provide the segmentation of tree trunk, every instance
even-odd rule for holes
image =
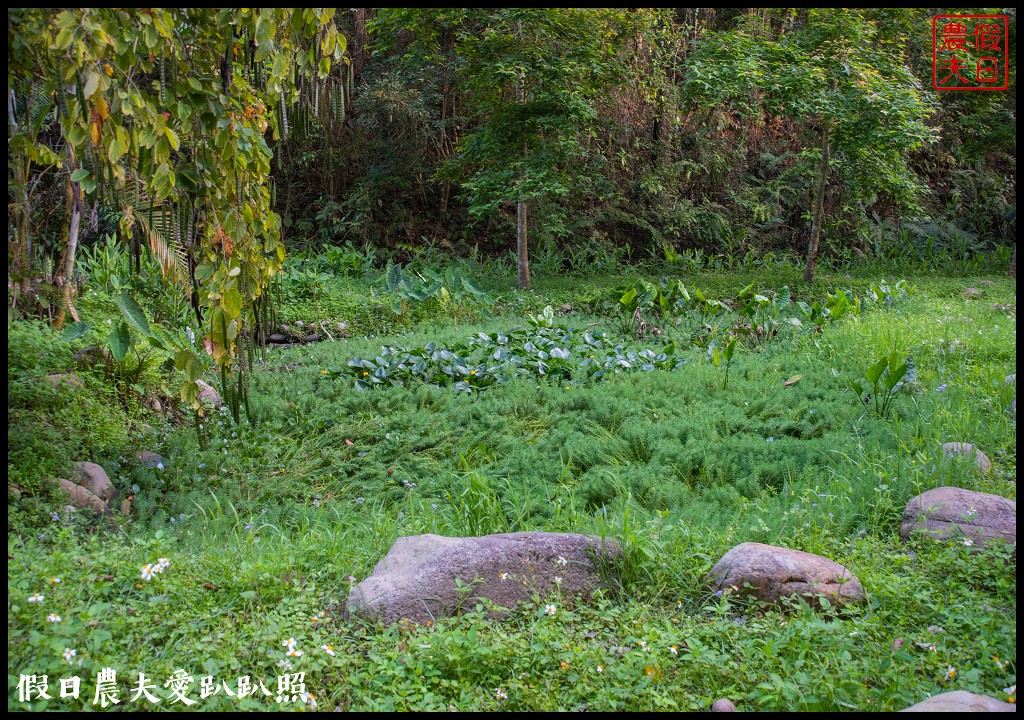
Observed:
[[[1014,250],[1011,260],[1009,271],[1009,278],[1015,278],[1015,268],[1016,250]]]
[[[62,275],[57,276],[58,285],[62,285],[62,305],[58,307],[54,320],[54,326],[59,329],[63,324],[68,311],[76,322],[80,319],[73,303],[73,271],[82,211],[82,192],[79,183],[69,181],[70,193],[71,216],[67,250],[65,256],[65,263]]]
[[[528,205],[526,201],[520,200],[517,204],[517,254],[518,260],[517,285],[519,289],[530,289],[530,278],[528,254],[527,227],[527,215]]]
[[[523,168],[520,174],[520,197],[517,203],[517,288],[522,289],[530,289],[530,282],[527,233],[528,207],[527,203],[522,197],[525,174],[525,165],[527,157],[527,145],[524,139],[521,156]],[[525,103],[526,97],[524,75],[521,71],[517,89],[517,98],[520,104]],[[522,23],[518,20],[516,31],[517,40],[522,36]]]
[[[19,155],[14,160],[13,166],[15,197],[15,208],[17,235],[16,255],[8,267],[21,275],[21,288],[23,295],[27,297],[29,292],[32,270],[31,222],[28,192],[29,161]],[[16,133],[18,128],[14,112],[15,104],[14,89],[8,88],[8,110],[10,135]]]
[[[829,129],[827,126],[822,133],[822,151],[815,191],[812,226],[804,275],[805,282],[813,282],[815,278],[816,263],[818,254],[819,242],[824,210],[824,199],[829,171],[829,151],[830,147],[829,134]]]

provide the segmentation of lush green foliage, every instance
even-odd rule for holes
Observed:
[[[23,491],[10,513],[10,672],[66,674],[65,647],[78,651],[74,672],[89,679],[102,667],[116,667],[120,678],[165,677],[179,667],[227,681],[249,673],[273,682],[289,659],[323,709],[500,709],[706,709],[716,697],[731,697],[741,709],[899,708],[946,689],[967,689],[999,697],[1015,683],[1015,575],[1001,549],[973,552],[961,544],[901,543],[895,536],[908,497],[943,483],[1015,497],[1015,423],[1003,412],[1013,396],[1002,377],[1015,369],[1015,315],[986,309],[1015,298],[1008,282],[988,287],[982,303],[959,296],[964,283],[920,277],[906,299],[872,280],[827,279],[815,290],[787,279],[809,310],[839,296],[878,297],[877,310],[821,322],[821,332],[795,331],[733,357],[727,388],[702,348],[678,348],[670,358],[691,360],[671,372],[609,373],[607,381],[566,387],[524,377],[469,395],[421,381],[357,392],[323,372],[382,343],[368,336],[268,352],[267,363],[254,371],[251,401],[255,425],[234,427],[225,411],[210,418],[205,449],[187,425],[175,427],[142,415],[132,395],[125,411],[104,398],[99,372],[79,371],[86,388],[77,394],[52,390],[44,375],[69,367],[72,348],[46,327],[10,323],[9,468]],[[425,532],[461,535],[526,529],[590,532],[619,537],[627,553],[614,591],[589,608],[554,594],[496,624],[477,612],[426,627],[382,629],[340,616],[349,576],[364,578],[397,536]],[[870,605],[840,614],[750,606],[709,591],[703,577],[722,552],[744,540],[781,544],[834,558],[851,568],[869,589]],[[461,343],[487,354],[537,335],[563,348],[564,323],[603,325],[570,334],[615,337],[611,320],[524,310],[536,295],[495,298],[531,327],[513,344],[506,314],[475,326],[472,346],[463,327],[421,323],[382,342],[420,348]],[[61,473],[69,458],[100,460],[122,492],[134,494],[131,518],[116,516],[121,536],[67,516],[41,479]],[[916,359],[917,379],[906,383],[887,420],[865,411],[845,383],[866,361],[893,350]],[[700,294],[731,300],[735,310],[759,305],[747,275],[712,279]],[[985,476],[942,456],[942,441],[974,441],[997,465]],[[568,293],[556,284],[544,291],[547,301],[590,302],[596,310],[622,277]],[[240,702],[220,694],[204,701],[203,708],[267,708],[263,695]],[[83,296],[83,312],[123,318],[115,301]],[[142,447],[164,455],[164,469],[144,467],[131,454]],[[139,579],[140,568],[163,556],[172,564],[150,580]],[[296,638],[302,657],[285,658],[286,638]],[[572,347],[573,370],[583,364],[585,344]],[[160,379],[147,370],[142,383],[151,389]],[[36,592],[46,595],[42,607],[25,601]],[[59,416],[52,434],[39,422]],[[691,298],[701,281],[685,278]],[[619,338],[627,354],[637,340]],[[81,343],[103,337],[91,328]]]

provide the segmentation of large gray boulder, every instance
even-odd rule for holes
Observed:
[[[940,487],[928,491],[911,499],[906,506],[900,530],[901,537],[907,539],[914,531],[921,530],[938,539],[961,537],[969,538],[979,548],[995,540],[1016,543],[1016,502],[996,495],[952,487]]]
[[[734,589],[740,594],[753,596],[765,602],[778,602],[783,598],[797,595],[813,607],[820,606],[819,596],[825,596],[832,605],[842,605],[866,599],[865,591],[859,580],[843,566],[827,558],[800,551],[757,543],[747,542],[733,548],[712,568],[708,579],[716,590]]]
[[[388,625],[402,619],[422,623],[473,608],[479,599],[488,599],[499,607],[514,608],[519,601],[529,602],[535,593],[543,597],[556,590],[565,596],[588,595],[602,584],[599,566],[621,558],[621,550],[616,540],[576,534],[522,532],[465,538],[453,538],[429,534],[399,538],[369,576],[351,589],[347,605],[349,613],[381,620]],[[456,579],[472,589],[464,594],[457,588]]]
[[[73,468],[81,481],[77,484],[83,485],[94,495],[101,499],[108,507],[117,496],[119,492],[108,477],[106,472],[100,465],[89,462],[76,462]]]
[[[945,458],[954,458],[958,456],[967,457],[973,457],[977,469],[981,472],[987,472],[992,466],[990,459],[981,451],[970,443],[954,442],[943,444],[943,454]]]
[[[1007,703],[991,697],[972,693],[965,691],[952,691],[933,696],[901,711],[902,712],[948,712],[952,713],[969,712],[1015,712],[1016,708],[1015,704]]]

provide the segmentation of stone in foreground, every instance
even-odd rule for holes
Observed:
[[[104,469],[99,464],[84,461],[75,463],[74,469],[81,481],[79,485],[84,485],[91,493],[99,498],[109,507],[113,500],[118,496],[119,492],[114,486]]]
[[[973,456],[977,469],[981,472],[987,472],[992,466],[990,459],[981,451],[970,443],[954,442],[943,444],[943,455],[947,458],[953,458],[957,456],[968,457]]]
[[[422,623],[474,608],[479,599],[488,599],[498,606],[513,609],[519,601],[529,602],[535,592],[543,598],[556,591],[567,597],[578,595],[586,596],[603,584],[595,562],[613,562],[621,556],[621,549],[614,539],[574,534],[535,532],[521,532],[464,538],[445,537],[431,534],[399,538],[369,576],[351,589],[347,605],[349,613],[380,619],[389,625],[402,619]],[[456,586],[456,579],[473,590],[463,595]]]
[[[843,566],[827,558],[800,551],[757,543],[747,542],[733,548],[712,568],[709,579],[716,591],[734,587],[742,594],[748,594],[766,602],[778,602],[783,598],[797,595],[813,607],[819,607],[819,596],[823,595],[832,605],[842,605],[865,600],[865,592],[859,580]]]
[[[952,713],[967,712],[1015,712],[1017,706],[991,697],[972,693],[965,691],[954,691],[936,695],[901,711],[902,712],[948,712]]]
[[[937,539],[955,538],[961,536],[971,539],[975,546],[982,547],[994,540],[1016,543],[1016,505],[1014,501],[996,495],[952,487],[940,487],[928,491],[911,499],[906,506],[900,532],[901,538],[906,539],[916,530],[922,530]]]

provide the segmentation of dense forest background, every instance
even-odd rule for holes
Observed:
[[[943,258],[994,252],[1009,264],[1016,233],[1015,14],[1009,13],[1009,90],[997,92],[934,92],[932,86],[932,9],[809,10],[805,9],[358,9],[338,10],[331,20],[348,46],[326,76],[294,76],[298,97],[265,132],[272,152],[270,205],[283,219],[281,234],[289,253],[321,253],[331,246],[347,247],[378,264],[435,255],[514,260],[516,244],[547,272],[588,270],[625,262],[687,263],[692,267],[804,261],[810,236],[820,237],[820,257],[833,268],[870,258],[902,258],[940,265]],[[60,276],[72,213],[68,180],[88,179],[90,157],[57,167],[53,159],[64,154],[58,123],[52,120],[32,139],[53,152],[20,178],[9,148],[9,277]],[[177,184],[150,229],[183,257],[189,253],[190,221],[181,210],[193,157],[187,141],[170,153]],[[124,227],[124,204],[110,204],[101,182],[86,193],[79,243],[87,249]],[[9,53],[9,122],[23,113],[40,86],[20,71],[40,72],[13,43]],[[267,87],[255,43],[235,30],[235,73],[249,60],[253,87]],[[162,51],[151,54],[147,77],[164,93]],[[129,175],[126,195],[141,198]],[[144,192],[135,218],[146,216]],[[135,254],[147,244],[134,239]]]
[[[350,39],[349,104],[344,123],[314,124],[285,142],[275,166],[276,208],[284,217],[286,243],[299,250],[340,243],[367,244],[409,255],[426,245],[464,255],[509,253],[515,238],[517,190],[533,199],[529,221],[532,253],[581,266],[610,257],[670,259],[677,253],[720,255],[724,261],[805,250],[820,150],[814,121],[767,107],[767,88],[751,88],[744,103],[717,102],[722,88],[743,78],[721,76],[713,87],[701,85],[694,63],[725,65],[742,34],[761,46],[804,44],[812,55],[823,34],[853,60],[875,59],[881,73],[906,65],[913,78],[892,77],[898,94],[919,95],[929,131],[902,162],[885,145],[867,149],[867,158],[834,151],[826,189],[822,255],[841,262],[874,255],[983,250],[1015,243],[1015,77],[1006,92],[936,92],[932,90],[931,9],[832,11],[703,8],[604,12],[547,10],[441,11],[357,9],[337,15],[339,27]],[[1011,15],[1010,68],[1014,74],[1015,24]],[[790,68],[814,85],[811,67]],[[523,181],[515,172],[535,175]]]

